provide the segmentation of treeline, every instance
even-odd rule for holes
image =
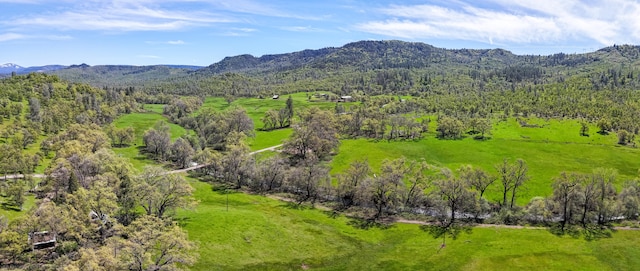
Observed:
[[[284,148],[284,154],[258,160],[249,155],[247,147],[237,146],[217,162],[199,170],[199,176],[230,187],[261,194],[286,194],[298,205],[307,202],[313,204],[321,202],[337,211],[359,216],[369,223],[382,222],[404,217],[427,221],[425,229],[438,237],[445,235],[456,235],[463,229],[470,227],[477,223],[546,226],[555,234],[583,235],[587,239],[610,237],[614,224],[627,219],[638,219],[640,207],[640,180],[628,180],[620,191],[616,189],[617,175],[613,169],[597,169],[590,173],[562,173],[552,181],[553,194],[547,198],[535,197],[523,206],[517,204],[520,193],[527,188],[529,178],[527,162],[519,159],[496,164],[492,172],[470,166],[463,166],[454,171],[417,161],[409,161],[404,158],[383,161],[380,169],[372,169],[366,160],[355,161],[332,181],[328,164],[311,153],[302,158]],[[487,191],[499,191],[500,201],[487,198]]]

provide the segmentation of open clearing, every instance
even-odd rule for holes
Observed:
[[[115,153],[129,159],[135,169],[141,170],[145,165],[156,165],[155,161],[148,159],[145,155],[140,153],[139,148],[143,146],[143,138],[145,131],[153,127],[155,123],[161,120],[167,121],[170,127],[171,139],[174,140],[187,133],[186,130],[180,126],[169,122],[161,113],[157,112],[160,105],[153,105],[148,109],[152,112],[142,113],[135,113],[124,115],[115,120],[114,125],[118,128],[133,127],[134,129],[135,138],[131,146],[120,148],[113,148]]]

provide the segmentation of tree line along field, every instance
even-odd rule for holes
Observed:
[[[518,158],[524,159],[528,164],[531,178],[522,194],[518,199],[518,204],[525,205],[534,196],[548,196],[552,192],[551,181],[562,171],[589,173],[596,168],[612,168],[618,171],[619,176],[617,185],[620,186],[626,180],[636,179],[640,166],[640,149],[618,146],[615,132],[605,135],[597,133],[598,129],[595,124],[590,124],[589,136],[580,136],[580,121],[568,119],[542,119],[532,117],[525,118],[528,123],[538,127],[522,127],[516,118],[496,118],[492,120],[493,126],[489,140],[474,140],[471,135],[459,140],[440,140],[436,136],[437,121],[432,121],[429,126],[429,130],[422,139],[394,141],[363,139],[343,139],[338,152],[331,162],[332,174],[341,173],[352,161],[367,159],[373,169],[379,168],[384,159],[394,159],[404,156],[410,160],[424,160],[430,164],[454,170],[465,164],[483,168],[492,173],[496,173],[494,167],[505,159],[514,160]],[[230,104],[222,98],[207,98],[201,109],[210,108],[223,111],[231,106],[239,106],[245,109],[253,121],[257,130],[255,138],[250,139],[251,149],[256,150],[280,144],[291,134],[291,128],[268,131],[258,131],[262,126],[261,119],[267,110],[285,106],[286,95],[277,99],[238,98]],[[336,102],[309,102],[308,97],[314,94],[301,92],[292,94],[296,110],[317,106],[324,109],[334,109]],[[490,199],[497,199],[499,192],[490,190],[488,195]],[[437,116],[428,116],[434,120]],[[351,103],[343,103],[348,107]]]

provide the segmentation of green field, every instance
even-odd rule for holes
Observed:
[[[616,134],[602,135],[597,133],[598,129],[594,124],[590,125],[589,137],[579,135],[580,123],[575,120],[524,118],[528,124],[538,124],[540,128],[522,127],[514,117],[504,121],[494,121],[490,140],[478,141],[469,136],[461,140],[440,140],[436,138],[435,130],[437,126],[436,121],[431,121],[430,130],[421,141],[376,141],[365,139],[343,140],[338,153],[332,161],[332,174],[339,173],[356,159],[367,159],[376,171],[384,159],[393,159],[403,156],[414,160],[424,159],[431,164],[455,170],[462,165],[470,164],[495,173],[494,166],[506,158],[512,161],[518,158],[524,159],[528,164],[531,179],[520,195],[517,203],[524,205],[534,196],[550,196],[552,179],[563,171],[591,172],[595,168],[613,168],[619,171],[618,186],[627,180],[636,178],[640,167],[640,149],[618,146]],[[270,99],[238,98],[229,105],[223,98],[207,98],[202,107],[217,110],[224,110],[231,106],[242,106],[253,120],[256,128],[262,127],[261,119],[267,110],[285,107],[286,95],[277,100]],[[249,140],[252,151],[279,144],[291,134],[291,128],[267,132],[257,131],[255,138]],[[293,97],[296,110],[313,106],[318,106],[325,109],[333,109],[336,103],[326,102],[308,101],[307,93],[294,93]],[[490,199],[497,199],[499,191],[491,191],[487,192]]]
[[[245,109],[249,117],[253,120],[256,131],[256,138],[250,139],[249,143],[252,150],[257,150],[281,144],[283,140],[289,137],[291,133],[291,128],[269,131],[259,131],[263,126],[262,118],[267,111],[271,109],[278,110],[286,106],[286,101],[289,95],[284,95],[275,100],[270,97],[264,99],[246,98],[239,98],[235,100],[230,104],[226,102],[224,98],[216,97],[208,97],[205,101],[201,109],[225,110],[233,106],[239,106]],[[294,104],[294,110],[298,110],[315,106],[324,109],[332,109],[336,106],[334,102],[329,102],[313,99],[310,102],[306,92],[291,94]],[[313,96],[313,93],[308,94]]]
[[[152,128],[157,121],[162,120],[169,121],[160,113],[153,111],[152,112],[142,113],[135,113],[124,115],[113,121],[116,128],[134,127],[135,139],[132,145],[122,148],[115,148],[113,149],[115,153],[129,159],[133,166],[137,169],[141,169],[146,165],[152,165],[157,163],[140,153],[139,148],[143,146],[143,136],[146,130]],[[171,136],[172,140],[174,140],[187,133],[186,130],[182,127],[173,123],[169,123]],[[153,106],[158,107],[158,105],[154,105]],[[144,107],[147,108],[148,105]]]
[[[11,206],[6,206],[5,203],[10,199],[0,195],[0,217],[4,216],[6,218],[10,221],[22,216],[35,205],[35,196],[32,194],[25,194],[25,200],[23,206],[23,211],[18,210]]]
[[[378,169],[385,158],[392,159],[404,156],[410,159],[425,159],[428,163],[454,170],[465,164],[481,167],[492,173],[496,173],[494,166],[506,158],[512,161],[520,157],[528,163],[531,180],[527,183],[525,189],[520,195],[518,203],[524,206],[533,196],[548,196],[552,193],[551,184],[553,178],[563,171],[572,171],[588,173],[597,168],[613,168],[619,171],[618,185],[627,180],[636,178],[640,164],[640,149],[618,146],[616,134],[612,134],[604,136],[596,133],[596,128],[592,127],[590,137],[579,136],[579,122],[572,120],[534,120],[548,125],[542,128],[522,128],[514,118],[494,125],[492,139],[480,141],[468,137],[461,140],[441,140],[436,138],[434,133],[430,133],[418,141],[375,141],[364,139],[342,140],[339,152],[332,162],[332,173],[342,172],[352,161],[366,158],[374,169]],[[499,191],[488,191],[489,200],[497,199]]]
[[[226,195],[214,192],[209,184],[192,180],[199,205],[193,209],[180,211],[177,218],[189,234],[189,238],[198,242],[200,258],[192,270],[300,270],[306,268],[321,270],[633,270],[640,266],[640,231],[618,231],[612,238],[595,241],[555,236],[545,230],[528,229],[474,228],[472,235],[464,234],[454,241],[447,241],[447,247],[438,252],[441,242],[420,230],[417,225],[396,224],[386,229],[375,227],[367,229],[352,226],[352,220],[341,216],[334,219],[329,213],[316,209],[297,209],[283,202],[260,196],[235,193],[228,195],[228,212]]]

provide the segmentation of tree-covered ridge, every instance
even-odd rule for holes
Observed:
[[[164,65],[142,66],[118,65],[101,65],[91,66],[84,64],[70,66],[66,68],[57,70],[50,72],[72,82],[80,82],[89,84],[101,88],[105,86],[115,87],[136,86],[142,86],[158,80],[166,80],[173,77],[182,77],[187,75],[189,71],[201,68],[197,66],[179,65]]]

